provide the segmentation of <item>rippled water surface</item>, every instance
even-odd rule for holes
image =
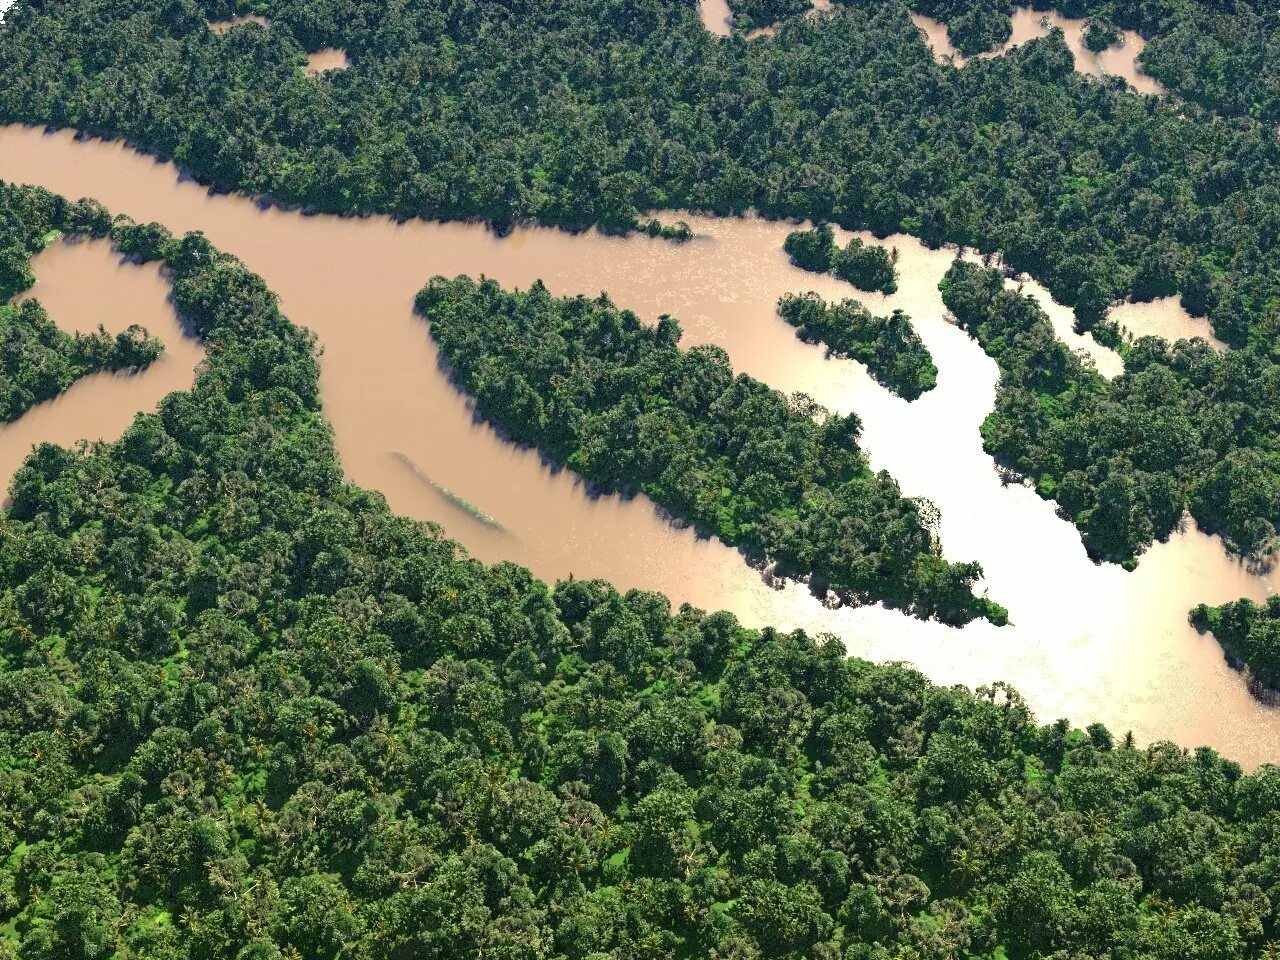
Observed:
[[[752,219],[687,218],[699,236],[687,244],[523,228],[502,239],[478,226],[305,215],[261,206],[245,196],[213,196],[166,165],[114,144],[12,127],[0,129],[0,178],[40,184],[72,197],[91,195],[141,221],[160,220],[176,231],[199,229],[264,277],[292,319],[315,330],[323,347],[321,392],[346,472],[355,483],[381,490],[400,513],[437,521],[479,558],[518,560],[545,578],[600,576],[710,608],[730,608],[746,622],[837,633],[855,655],[910,661],[938,682],[976,685],[1003,679],[1017,685],[1042,719],[1102,720],[1118,732],[1213,746],[1247,764],[1280,759],[1280,714],[1254,701],[1211,637],[1199,637],[1185,623],[1192,604],[1266,595],[1273,585],[1226,556],[1217,540],[1189,529],[1148,552],[1134,573],[1088,561],[1076,530],[1027,487],[1003,485],[977,431],[992,406],[997,375],[993,361],[946,317],[936,285],[954,253],[928,250],[909,237],[888,238],[900,252],[901,291],[892,297],[861,294],[840,282],[790,268],[780,246],[789,226]],[[960,630],[922,622],[876,607],[830,610],[798,583],[775,590],[734,551],[676,527],[644,497],[592,496],[569,472],[550,468],[534,451],[516,449],[473,418],[466,400],[446,380],[424,323],[412,314],[412,297],[430,275],[483,274],[521,288],[541,277],[554,293],[601,292],[650,320],[667,311],[682,321],[686,345],[715,341],[728,351],[736,367],[785,391],[802,390],[838,411],[855,411],[865,420],[864,444],[875,467],[889,469],[909,494],[928,497],[941,509],[941,535],[948,558],[982,562],[990,594],[1009,607],[1015,625],[1001,629],[978,623]],[[831,298],[858,295],[879,313],[898,306],[909,313],[939,368],[938,387],[910,405],[881,388],[856,363],[826,359],[820,348],[801,343],[774,311],[778,295],[807,288]],[[1070,310],[1047,303],[1059,334],[1091,354],[1104,373],[1120,369],[1114,353],[1072,333]],[[13,464],[37,436],[0,433],[0,453]],[[118,400],[125,417],[155,403],[142,394]],[[120,280],[140,271],[103,259]]]

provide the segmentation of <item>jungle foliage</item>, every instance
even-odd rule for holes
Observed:
[[[195,233],[179,239],[121,218],[110,232],[123,251],[163,259],[178,309],[207,345],[208,359],[190,391],[172,394],[115,442],[77,451],[42,445],[19,473],[0,530],[0,851],[0,954],[31,960],[450,960],[470,956],[564,960],[714,957],[855,960],[1064,957],[1232,960],[1274,952],[1280,899],[1280,772],[1269,766],[1250,776],[1212,752],[1158,744],[1140,750],[1101,727],[1037,726],[1014,691],[933,687],[911,669],[850,659],[836,639],[744,629],[729,615],[671,608],[663,597],[580,580],[547,587],[513,564],[481,565],[428,525],[393,516],[382,497],[345,484],[318,401],[316,344],[284,318],[262,281]]]
[[[802,294],[786,294],[779,300],[778,313],[797,330],[797,336],[806,341],[823,343],[832,355],[853,359],[865,365],[875,379],[907,400],[914,400],[936,385],[937,369],[906,314],[896,308],[888,318],[874,315],[857,300],[845,299],[837,303],[827,303],[814,292]]]
[[[1055,334],[1046,315],[1032,297],[1006,289],[1000,272],[957,260],[941,283],[944,301],[957,320],[997,360],[1001,373],[995,407],[982,426],[986,448],[1001,462],[1028,477],[1080,527],[1091,552],[1110,561],[1129,562],[1155,539],[1165,539],[1188,509],[1203,529],[1222,534],[1232,548],[1247,554],[1273,551],[1280,514],[1280,359],[1274,345],[1219,352],[1199,338],[1171,344],[1157,337],[1143,337],[1124,348],[1125,373],[1109,382],[1075,355]]]
[[[583,477],[611,489],[642,490],[658,503],[729,544],[760,550],[791,574],[814,574],[838,592],[860,600],[878,600],[959,624],[983,615],[1001,624],[1008,616],[1000,605],[971,593],[982,569],[976,564],[944,561],[934,532],[936,510],[926,502],[903,498],[895,481],[885,472],[873,473],[857,445],[861,425],[856,415],[833,416],[804,395],[786,396],[743,374],[735,375],[722,348],[707,345],[681,350],[679,323],[666,315],[652,328],[605,298],[553,298],[539,281],[525,293],[503,291],[495,282],[434,278],[416,300],[459,385],[474,398],[481,413],[500,424],[514,439],[536,446]]]

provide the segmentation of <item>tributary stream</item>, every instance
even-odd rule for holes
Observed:
[[[322,347],[322,398],[349,479],[384,493],[396,511],[436,522],[481,560],[516,560],[550,581],[571,574],[665,592],[675,602],[731,610],[748,624],[832,632],[860,657],[909,661],[937,682],[978,685],[1006,679],[1022,692],[1041,720],[1104,721],[1118,734],[1212,746],[1247,765],[1280,759],[1280,712],[1255,701],[1211,637],[1199,637],[1185,622],[1192,604],[1267,595],[1268,579],[1249,573],[1213,539],[1190,529],[1149,550],[1134,573],[1088,561],[1077,531],[1027,487],[1003,484],[980,441],[979,424],[992,407],[998,370],[978,345],[947,319],[936,285],[955,254],[897,236],[901,291],[892,297],[861,294],[836,280],[793,269],[780,248],[789,225],[750,219],[687,218],[698,236],[687,244],[528,227],[501,238],[481,226],[303,215],[234,195],[212,195],[171,167],[113,143],[11,126],[0,130],[0,179],[42,185],[72,198],[91,196],[141,222],[157,219],[175,231],[200,230],[263,276],[292,320],[315,331]],[[671,312],[685,327],[684,345],[718,342],[739,369],[785,391],[804,391],[832,409],[859,413],[872,466],[890,470],[907,494],[927,497],[940,508],[943,548],[950,559],[981,561],[990,595],[1009,607],[1013,626],[951,628],[875,607],[830,609],[802,584],[770,585],[733,550],[674,524],[644,497],[593,496],[569,471],[552,469],[535,451],[516,448],[479,421],[442,370],[426,324],[411,311],[414,294],[432,274],[491,276],[506,286],[525,287],[540,277],[557,294],[602,292],[649,320]],[[169,353],[153,369],[131,377],[94,376],[0,431],[0,484],[36,441],[117,436],[135,411],[152,409],[159,395],[190,382],[189,375],[167,380],[174,365],[192,365],[199,350],[179,339],[158,271],[122,264],[103,243],[55,245],[37,258],[35,293],[64,328],[96,326],[112,308],[142,322],[167,340]],[[820,348],[802,343],[774,311],[780,294],[809,288],[828,298],[859,296],[878,314],[899,306],[909,314],[940,370],[937,388],[910,404],[882,389],[854,362],[827,359]],[[1121,309],[1121,320],[1139,332],[1147,321],[1189,332],[1208,329],[1170,304]],[[1054,322],[1071,345],[1089,350],[1105,374],[1118,371],[1115,354],[1070,333],[1070,311],[1049,303]],[[457,505],[460,497],[493,521],[483,520]]]

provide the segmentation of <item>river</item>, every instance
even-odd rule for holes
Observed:
[[[265,278],[292,319],[315,330],[323,347],[321,392],[345,471],[353,482],[382,491],[397,512],[436,521],[480,559],[520,561],[545,578],[600,576],[621,586],[653,589],[706,608],[728,608],[749,624],[832,632],[857,656],[911,662],[940,684],[1011,681],[1043,720],[1103,721],[1119,734],[1213,746],[1248,766],[1280,758],[1280,714],[1253,699],[1212,638],[1198,636],[1185,622],[1192,604],[1266,595],[1275,586],[1228,557],[1217,540],[1190,529],[1149,550],[1134,573],[1089,562],[1076,530],[1027,487],[1003,484],[982,446],[977,427],[993,405],[997,367],[969,337],[947,320],[936,285],[954,255],[900,236],[885,241],[899,249],[900,291],[892,297],[860,293],[834,279],[790,268],[780,246],[790,226],[753,219],[687,218],[698,237],[686,244],[524,227],[501,239],[479,225],[309,215],[265,206],[246,196],[211,194],[172,168],[117,144],[10,126],[0,129],[0,178],[39,184],[72,197],[92,196],[140,221],[159,220],[178,232],[198,228]],[[949,559],[981,561],[990,595],[1009,608],[1014,624],[1003,629],[980,623],[957,629],[912,619],[880,607],[829,609],[800,583],[774,589],[733,550],[674,525],[644,497],[593,496],[567,471],[550,469],[534,451],[517,449],[475,420],[467,402],[447,381],[424,323],[412,313],[412,298],[427,278],[435,274],[483,274],[520,288],[541,277],[554,293],[607,293],[648,320],[666,311],[681,319],[687,345],[712,341],[725,347],[737,368],[786,391],[802,390],[834,409],[859,413],[872,465],[892,472],[907,494],[929,497],[941,510],[941,538]],[[801,343],[774,310],[779,294],[808,289],[830,298],[857,295],[876,313],[899,307],[909,313],[939,368],[938,388],[909,404],[880,387],[854,362],[826,359],[820,348]],[[1114,353],[1070,332],[1070,310],[1049,304],[1058,331],[1094,356],[1105,374],[1119,369]],[[36,437],[4,431],[0,436],[4,457],[18,457]],[[123,404],[126,412],[151,407],[155,398],[140,395]],[[461,496],[494,521],[488,523],[457,506]],[[141,269],[105,259],[122,278]],[[35,262],[43,286],[48,253]]]

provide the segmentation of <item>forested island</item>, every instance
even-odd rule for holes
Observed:
[[[812,8],[811,0],[729,0],[729,6],[732,13],[733,26],[737,30],[747,31],[769,27],[789,17],[803,14]]]
[[[790,233],[785,240],[784,249],[788,254],[792,264],[813,272],[824,273],[829,272],[864,291],[891,294],[897,290],[896,260],[898,251],[889,252],[881,246],[865,244],[860,238],[854,237],[842,249],[835,244],[833,230],[828,223],[820,223],[815,227]]]
[[[853,359],[865,365],[875,379],[907,400],[914,400],[936,385],[937,369],[928,351],[913,328],[907,315],[896,309],[887,317],[874,316],[862,303],[849,298],[829,305],[817,293],[787,294],[779,300],[778,313],[797,330],[797,336],[808,342],[818,342],[826,345],[832,355]]]
[[[1187,509],[1204,529],[1222,534],[1230,546],[1243,553],[1264,554],[1274,550],[1280,505],[1280,370],[1266,345],[1218,353],[1202,340],[1167,341],[1145,336],[1125,348],[1125,372],[1108,382],[1058,340],[1047,317],[1032,297],[1006,288],[1000,272],[957,260],[942,282],[943,300],[960,325],[977,338],[1001,369],[995,408],[982,426],[986,448],[1000,461],[1035,481],[1038,492],[1057,501],[1063,512],[1081,528],[1091,552],[1108,560],[1129,563],[1154,540],[1167,538]]]
[[[0,532],[0,954],[29,958],[440,958],[751,957],[812,958],[1137,956],[1173,960],[1249,957],[1273,950],[1280,883],[1280,772],[1269,766],[1250,776],[1210,750],[1134,746],[1101,727],[1037,726],[1017,694],[1001,685],[974,691],[933,687],[911,669],[850,659],[838,640],[742,629],[729,615],[671,608],[663,597],[580,580],[547,587],[513,564],[480,565],[430,527],[393,516],[381,496],[345,484],[318,401],[315,343],[283,317],[262,281],[196,234],[180,238],[121,218],[110,231],[119,248],[164,262],[178,309],[209,350],[192,391],[173,394],[115,442],[76,452],[44,445],[20,471]],[[64,231],[71,204],[27,190],[7,205]]]
[[[658,503],[727,543],[757,549],[792,574],[815,574],[835,591],[855,600],[875,600],[960,624],[981,616],[1002,624],[1008,615],[999,604],[971,592],[982,571],[977,563],[949,563],[941,557],[931,505],[903,497],[889,474],[872,472],[857,445],[861,425],[856,415],[834,416],[803,395],[788,397],[745,375],[734,375],[724,350],[710,345],[681,350],[679,322],[665,316],[652,328],[605,298],[553,298],[540,282],[524,293],[504,291],[495,282],[437,278],[424,287],[416,302],[460,386],[474,398],[481,413],[501,425],[514,439],[536,446],[589,481],[617,490],[641,489]]]

